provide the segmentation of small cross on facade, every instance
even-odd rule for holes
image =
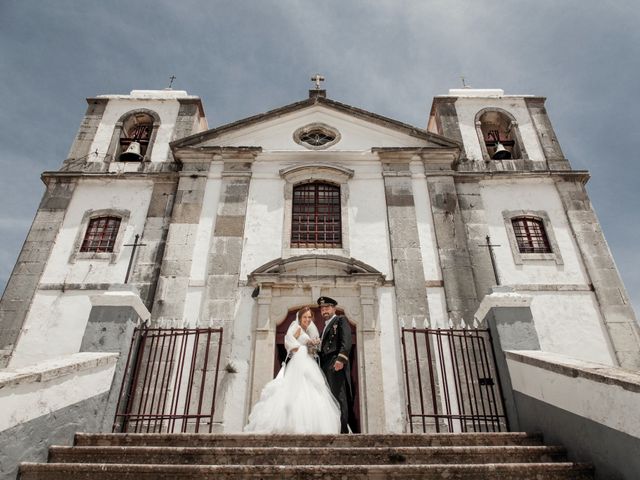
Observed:
[[[320,90],[320,82],[326,81],[325,80],[325,78],[319,74],[314,75],[316,76],[311,77],[311,81],[315,83],[315,86],[316,90]]]
[[[494,275],[496,281],[496,285],[501,285],[501,282],[497,265],[493,248],[502,246],[497,244],[492,244],[491,241],[490,236],[486,235],[486,244],[480,244],[477,246],[489,248],[490,259]]]
[[[170,82],[168,88],[171,89],[173,83],[176,78],[176,77],[177,76],[173,75],[168,78],[170,78]]]
[[[148,246],[144,243],[139,243],[140,235],[136,233],[133,244],[125,244],[122,246],[131,246],[132,248],[131,254],[128,265],[125,277],[124,284],[128,283],[135,256],[136,251],[137,247],[142,246]]]

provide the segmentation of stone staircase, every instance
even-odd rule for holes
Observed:
[[[230,435],[208,434],[77,434],[72,447],[52,446],[49,452],[49,464],[25,463],[21,465],[19,478],[23,480],[124,479],[200,479],[204,478],[227,479],[423,479],[580,480],[593,479],[592,468],[588,465],[567,462],[564,447],[543,446],[541,436],[521,433],[469,433],[465,434],[338,435],[260,435],[240,434]]]

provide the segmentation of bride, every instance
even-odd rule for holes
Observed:
[[[277,376],[263,388],[260,399],[254,406],[244,431],[255,433],[292,433],[296,434],[309,433],[323,434],[340,433],[340,409],[327,384],[324,376],[313,356],[320,342],[318,330],[312,320],[313,314],[309,307],[303,307],[296,315],[296,320],[292,322],[285,336],[285,345],[290,359],[280,370]]]

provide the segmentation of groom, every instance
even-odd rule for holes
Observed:
[[[346,317],[336,315],[336,309],[337,301],[329,297],[322,296],[317,299],[321,315],[325,322],[325,326],[322,334],[319,355],[321,368],[326,378],[332,393],[340,405],[341,417],[341,433],[348,433],[349,414],[353,409],[352,402],[349,357],[352,344],[350,327]]]

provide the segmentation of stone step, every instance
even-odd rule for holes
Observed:
[[[20,480],[123,480],[194,479],[213,478],[220,480],[253,479],[266,479],[313,480],[343,478],[353,480],[376,479],[432,480],[445,478],[449,480],[541,480],[592,480],[592,469],[588,466],[570,463],[522,463],[467,465],[389,465],[269,466],[262,465],[256,466],[184,465],[140,465],[69,463],[51,463],[47,464],[25,463],[20,466]]]
[[[497,433],[383,434],[328,435],[266,435],[244,434],[136,434],[132,433],[120,434],[92,434],[80,433],[76,434],[74,444],[78,446],[164,446],[187,447],[267,447],[271,446],[288,447],[333,447],[434,446],[461,446],[540,445],[543,437],[539,434],[515,433]]]
[[[438,447],[351,447],[347,448],[271,447],[248,448],[226,447],[78,447],[68,447],[54,446],[49,449],[49,461],[53,463],[165,464],[234,465],[341,465],[428,464],[461,464],[550,462],[566,460],[566,450],[561,447],[538,446]]]

